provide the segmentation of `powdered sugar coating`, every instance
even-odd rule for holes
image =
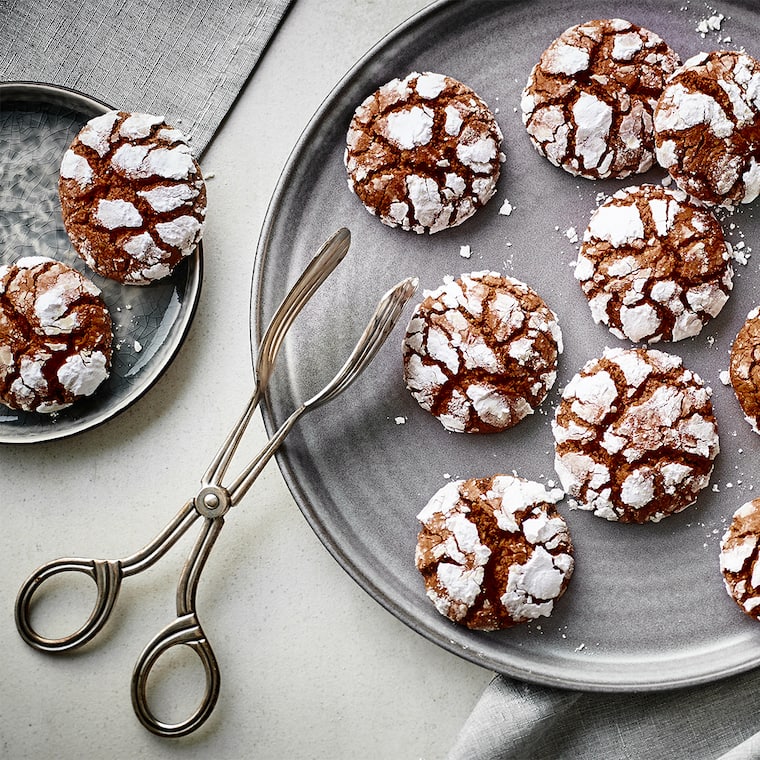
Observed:
[[[11,408],[40,413],[53,413],[69,406],[79,399],[92,394],[109,376],[112,351],[111,319],[98,289],[89,279],[70,267],[45,257],[27,257],[9,265],[0,266],[0,401]]]
[[[206,189],[199,168],[182,133],[166,125],[162,117],[147,114],[113,111],[91,120],[80,132],[64,155],[61,166],[59,187],[65,228],[79,254],[92,269],[104,276],[129,284],[143,285],[169,275],[182,260],[193,253],[202,237],[206,206]]]
[[[535,292],[522,282],[493,272],[483,271],[462,275],[457,281],[449,276],[437,290],[425,291],[423,300],[416,308],[409,323],[403,343],[404,375],[406,386],[421,407],[436,416],[447,430],[454,432],[480,433],[501,431],[516,424],[541,403],[556,380],[557,359],[562,350],[562,336],[556,316]]]
[[[555,446],[555,469],[566,492],[577,501],[579,507],[606,519],[637,523],[654,522],[686,508],[695,501],[700,490],[708,485],[715,458],[719,451],[718,431],[711,400],[711,392],[694,373],[684,368],[680,358],[657,350],[607,348],[601,358],[589,361],[565,387],[552,424]]]
[[[424,577],[427,595],[440,613],[473,629],[495,630],[550,615],[558,598],[564,593],[574,568],[572,545],[567,525],[554,506],[563,496],[561,489],[547,489],[542,484],[510,475],[496,475],[491,477],[450,482],[438,491],[418,515],[421,526],[415,553],[416,566]]]
[[[720,567],[727,592],[747,615],[760,621],[760,499],[755,499],[742,505],[733,515],[731,524],[723,536],[720,545]]]
[[[725,241],[721,225],[710,211],[681,191],[673,191],[658,185],[643,185],[619,190],[595,211],[587,227],[575,268],[575,276],[588,300],[594,322],[606,324],[615,336],[637,342],[678,341],[698,334],[705,323],[718,314],[727,301],[734,282],[730,248]]]
[[[569,28],[550,44],[531,73],[521,99],[522,118],[534,147],[554,164],[573,174],[592,179],[611,177],[621,178],[646,171],[654,162],[654,146],[652,114],[666,78],[679,64],[678,56],[654,33],[622,19],[603,19],[591,21]]]
[[[500,150],[502,135],[493,115],[483,101],[467,86],[442,74],[413,72],[403,79],[395,79],[382,86],[357,108],[350,124],[344,160],[348,174],[348,184],[372,214],[377,215],[384,224],[421,233],[432,233],[461,224],[493,196],[504,157]]]
[[[667,170],[682,189],[705,203],[729,208],[753,201],[760,192],[760,63],[747,54],[734,51],[716,51],[708,54],[702,53],[690,59],[672,76],[664,90],[656,108],[654,120],[657,161]]]

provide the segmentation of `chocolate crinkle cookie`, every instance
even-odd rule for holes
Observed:
[[[621,178],[646,171],[654,164],[654,142],[652,115],[666,79],[680,64],[678,56],[657,34],[622,19],[602,19],[591,21],[569,28],[550,44],[532,70],[522,96],[521,106],[524,123],[534,147],[551,162],[572,174],[591,179]]]
[[[25,257],[12,264],[0,266],[0,401],[13,409],[42,413],[54,413],[93,393],[109,377],[113,339],[111,318],[98,289],[88,278],[64,264],[45,257]]]
[[[729,376],[734,392],[747,421],[755,432],[760,434],[760,308],[755,308],[747,316],[732,345],[730,355]]]
[[[200,169],[182,132],[167,125],[162,117],[147,114],[111,111],[89,121],[73,141],[63,158],[60,171],[59,191],[65,228],[76,250],[88,265],[100,275],[128,284],[144,285],[170,275],[180,262],[195,251],[202,235],[206,210],[206,187]]]
[[[487,271],[463,274],[458,280],[448,277],[438,289],[425,292],[423,301],[417,306],[409,323],[403,343],[404,380],[408,389],[423,409],[431,412],[449,432],[490,433],[510,428],[536,409],[556,381],[558,357],[562,350],[562,337],[556,315],[533,289],[518,280]]]
[[[618,191],[595,211],[585,232],[574,273],[588,299],[594,321],[608,326],[615,336],[637,342],[678,341],[698,334],[706,322],[718,315],[728,299],[733,283],[730,248],[726,243],[720,223],[710,211],[681,192],[653,185],[643,185]]]
[[[635,523],[656,522],[689,506],[708,483],[719,448],[718,431],[711,400],[711,392],[697,375],[683,367],[681,358],[654,349],[634,348],[630,349],[606,349],[602,357],[588,362],[565,387],[552,424],[555,447],[555,469],[565,490],[578,506],[608,520]]]
[[[356,109],[348,131],[345,158],[349,186],[368,210],[388,226],[433,233],[461,224],[494,195],[500,171],[502,133],[491,111],[475,92],[457,80],[441,74],[413,72],[403,79],[395,79],[382,86]]]
[[[657,159],[683,190],[706,203],[730,208],[753,201],[760,193],[760,130],[760,63],[745,53],[734,51],[717,51],[709,53],[702,53],[688,60],[670,79],[657,105],[654,121]]]
[[[760,497],[744,504],[734,513],[731,524],[723,536],[720,545],[720,568],[723,575],[725,587],[728,593],[745,613],[756,620],[760,620],[760,565],[758,561],[760,553]]]
[[[472,629],[493,631],[552,614],[556,600],[565,592],[574,568],[573,549],[568,527],[555,505],[563,496],[561,489],[548,490],[541,484],[510,475],[495,476],[450,482],[438,491],[418,515],[421,526],[415,553],[416,566],[423,576],[427,595],[441,614]]]

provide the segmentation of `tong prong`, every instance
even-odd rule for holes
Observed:
[[[351,236],[348,229],[342,227],[325,242],[280,304],[272,318],[260,343],[254,373],[254,390],[243,413],[221,446],[201,480],[202,485],[220,485],[223,478],[272,374],[278,353],[286,334],[296,317],[318,289],[345,256],[350,246]]]
[[[317,394],[300,405],[285,421],[275,433],[261,452],[248,465],[228,489],[232,506],[236,504],[245,494],[282,443],[301,415],[330,401],[347,389],[359,376],[371,361],[385,341],[397,322],[407,301],[417,289],[418,282],[417,278],[407,278],[399,283],[382,297],[373,315],[351,354],[333,379]]]

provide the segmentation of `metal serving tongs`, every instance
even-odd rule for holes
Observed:
[[[197,519],[203,518],[202,529],[181,571],[176,594],[177,617],[153,638],[137,660],[132,676],[131,689],[133,707],[141,723],[150,731],[160,736],[177,737],[191,733],[203,724],[213,711],[219,694],[220,674],[216,658],[199,622],[195,607],[196,593],[201,573],[224,523],[224,514],[241,500],[301,415],[330,401],[347,389],[374,357],[396,323],[405,304],[417,288],[416,278],[403,280],[385,294],[349,358],[326,387],[297,408],[275,433],[263,449],[228,486],[221,485],[223,478],[271,375],[276,358],[286,332],[301,309],[345,255],[351,242],[348,230],[341,229],[324,244],[277,310],[261,342],[255,369],[255,388],[247,407],[202,478],[200,491],[189,500],[158,536],[138,552],[120,560],[64,558],[47,563],[36,570],[20,588],[15,607],[16,624],[22,638],[35,649],[53,653],[71,650],[88,642],[101,630],[111,613],[123,578],[139,573],[152,565],[166,553]],[[167,723],[157,718],[148,705],[147,680],[158,658],[177,645],[189,646],[203,663],[206,679],[206,688],[200,704],[192,715],[179,723]],[[33,595],[47,579],[64,572],[80,572],[93,579],[97,587],[96,604],[88,620],[75,632],[62,638],[46,638],[33,629],[29,618]]]

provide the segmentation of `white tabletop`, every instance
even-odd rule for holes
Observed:
[[[350,579],[312,534],[272,461],[223,531],[203,576],[198,596],[199,614],[219,660],[223,679],[220,699],[210,721],[191,737],[171,740],[156,738],[138,724],[130,703],[129,682],[134,661],[145,644],[174,614],[174,584],[191,539],[183,540],[168,557],[146,573],[126,580],[113,618],[98,639],[74,655],[46,656],[33,651],[18,637],[13,620],[14,599],[21,582],[42,562],[61,556],[119,557],[132,553],[152,537],[195,491],[201,474],[246,402],[252,381],[248,328],[249,288],[257,240],[270,198],[289,153],[313,113],[350,66],[386,33],[427,4],[420,0],[298,0],[202,161],[209,193],[204,282],[198,313],[181,352],[159,383],[132,408],[99,428],[60,442],[0,447],[0,484],[5,521],[0,536],[0,632],[5,648],[0,686],[0,756],[11,758],[286,758],[441,759],[492,674],[438,648],[396,620]],[[168,718],[193,705],[202,673],[193,667],[158,671],[154,697]],[[39,625],[48,633],[61,633],[49,613],[65,608],[59,619],[70,628],[79,621],[92,592],[83,577],[84,595],[59,595],[40,608]],[[252,455],[266,439],[257,415],[243,451]]]

